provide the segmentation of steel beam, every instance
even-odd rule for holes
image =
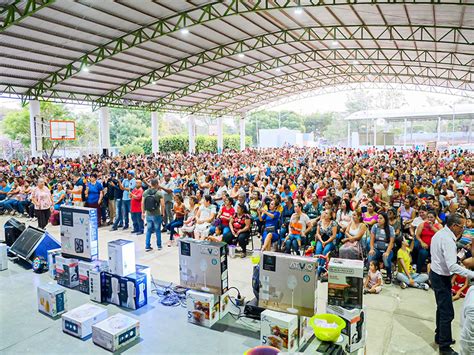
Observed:
[[[414,5],[419,4],[430,4],[444,5],[469,6],[474,4],[468,3],[463,3],[463,0],[409,0],[311,0],[303,3],[286,0],[275,1],[261,0],[250,3],[246,0],[232,0],[228,2],[216,1],[175,14],[159,20],[137,29],[96,48],[76,59],[57,71],[49,75],[34,85],[28,95],[33,96],[38,96],[58,84],[80,72],[83,68],[99,63],[116,55],[151,40],[171,34],[185,28],[191,28],[198,25],[232,16],[257,12],[301,8],[345,6],[370,5],[379,4],[384,6],[406,4]],[[334,33],[343,33],[347,37],[352,37],[349,32],[343,31],[343,27],[334,27]],[[423,37],[424,29],[420,29],[411,40],[416,40],[417,36]],[[402,33],[390,30],[391,36],[404,37]],[[451,40],[455,39],[456,35],[452,36],[442,31],[436,31],[444,34]],[[461,33],[458,37],[468,42],[468,38]],[[360,29],[370,38],[369,31]],[[434,34],[425,34],[426,38],[431,38]],[[333,33],[328,33],[323,36],[331,37]]]
[[[19,23],[39,10],[52,4],[56,1],[54,0],[27,0],[25,5],[25,2],[20,0],[15,0],[8,5],[0,6],[0,16],[1,22],[0,29],[0,33],[4,31],[11,26]]]

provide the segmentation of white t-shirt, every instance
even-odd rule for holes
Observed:
[[[210,218],[211,216],[211,215],[216,213],[216,206],[212,204],[207,207],[203,204],[199,207],[200,215],[200,220],[206,220]]]

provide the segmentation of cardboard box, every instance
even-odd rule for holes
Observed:
[[[329,305],[326,312],[337,315],[344,319],[346,323],[346,327],[341,332],[344,337],[346,337],[347,342],[346,347],[346,351],[352,353],[365,346],[366,340],[366,313],[365,309],[347,309],[342,307]]]
[[[260,261],[260,272],[259,307],[270,309],[275,311],[310,317],[315,315],[317,278],[316,274],[317,266],[317,260],[303,257],[280,253],[268,252],[264,252]]]
[[[51,282],[51,283],[41,285],[37,287],[37,292],[38,308],[39,312],[43,313],[51,317],[55,317],[65,312],[66,312],[66,296],[65,289],[61,287],[56,284]]]
[[[78,260],[76,259],[65,258],[61,256],[56,256],[56,276],[58,284],[70,288],[76,288],[79,284]]]
[[[363,304],[363,261],[357,260],[332,258],[329,263],[328,272],[328,304],[348,308],[362,308]]]
[[[119,239],[109,242],[108,246],[109,271],[113,274],[120,276],[126,276],[135,272],[136,265],[135,264],[135,245],[133,241]]]
[[[301,350],[307,343],[309,343],[314,335],[314,331],[313,329],[309,324],[310,317],[300,316],[298,318],[299,323],[298,330],[298,348],[301,352]]]
[[[56,279],[56,258],[57,256],[61,256],[61,250],[59,247],[58,249],[54,249],[48,250],[47,255],[48,272],[49,276],[53,279]]]
[[[60,211],[60,223],[61,245],[62,252],[65,257],[74,258],[89,261],[98,259],[98,218],[96,209],[92,208],[69,206],[61,206]]]
[[[8,248],[7,244],[1,243],[0,244],[0,271],[6,270],[8,269],[8,265],[7,248]]]
[[[298,316],[270,310],[266,310],[261,313],[261,339],[262,345],[272,346],[284,352],[296,352],[298,348]]]
[[[149,266],[136,264],[136,268],[135,269],[136,273],[142,273],[146,274],[147,278],[147,284],[146,288],[147,298],[149,299],[151,295],[152,289],[153,291],[152,284],[152,280],[151,269]]]
[[[79,283],[78,290],[84,293],[89,294],[90,290],[89,282],[90,276],[90,270],[107,271],[108,269],[108,262],[101,260],[97,260],[92,262],[82,261],[78,261]]]
[[[92,304],[85,304],[62,315],[62,326],[63,332],[82,339],[89,337],[92,333],[92,325],[97,323],[107,318],[107,310]]]
[[[223,319],[230,311],[232,306],[233,306],[230,297],[229,291],[227,291],[227,292],[220,296],[219,299],[219,319]]]
[[[188,238],[179,239],[180,284],[184,287],[220,295],[226,292],[228,288],[228,281],[227,258],[225,250],[227,244],[204,241],[200,241]]]
[[[102,303],[106,302],[105,281],[105,272],[96,270],[91,270],[89,273],[89,290],[90,300],[97,302]]]
[[[219,297],[211,293],[206,293],[193,290],[189,290],[186,294],[186,300],[188,315],[188,322],[207,327],[212,327],[219,319]]]
[[[120,283],[121,277],[117,275],[112,274],[108,272],[104,272],[104,287],[105,301],[119,306],[121,305],[120,298]]]
[[[120,303],[121,307],[123,307],[135,310],[141,308],[147,304],[147,278],[146,274],[142,273],[135,273],[124,277],[120,277]]]
[[[139,338],[140,334],[140,325],[138,320],[119,313],[112,316],[92,326],[92,339],[95,344],[108,350],[114,352],[133,341]]]

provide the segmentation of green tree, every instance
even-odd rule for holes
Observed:
[[[111,130],[110,128],[111,142],[112,146],[119,146],[119,147],[131,144],[136,138],[143,137],[151,134],[150,128],[146,126],[138,116],[133,113],[128,112],[124,111],[126,115],[119,114],[111,115]]]

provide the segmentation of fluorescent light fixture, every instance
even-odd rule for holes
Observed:
[[[189,30],[187,28],[183,28],[180,30],[181,34],[185,35],[189,34]]]
[[[334,41],[333,40],[331,44],[334,48],[335,47],[339,45],[339,42],[335,40]]]
[[[298,15],[302,14],[303,13],[303,9],[299,7],[295,9],[294,13]]]
[[[238,56],[240,58],[244,58],[245,56],[245,54],[243,53],[239,53]]]
[[[89,72],[89,68],[86,66],[84,66],[81,70],[83,72],[87,72],[85,73]]]
[[[152,84],[155,85],[158,83],[155,81],[153,81]]]
[[[353,60],[352,63],[354,65],[358,65],[359,63],[359,61],[355,60]]]
[[[276,68],[275,71],[277,72],[281,72],[281,68]]]

